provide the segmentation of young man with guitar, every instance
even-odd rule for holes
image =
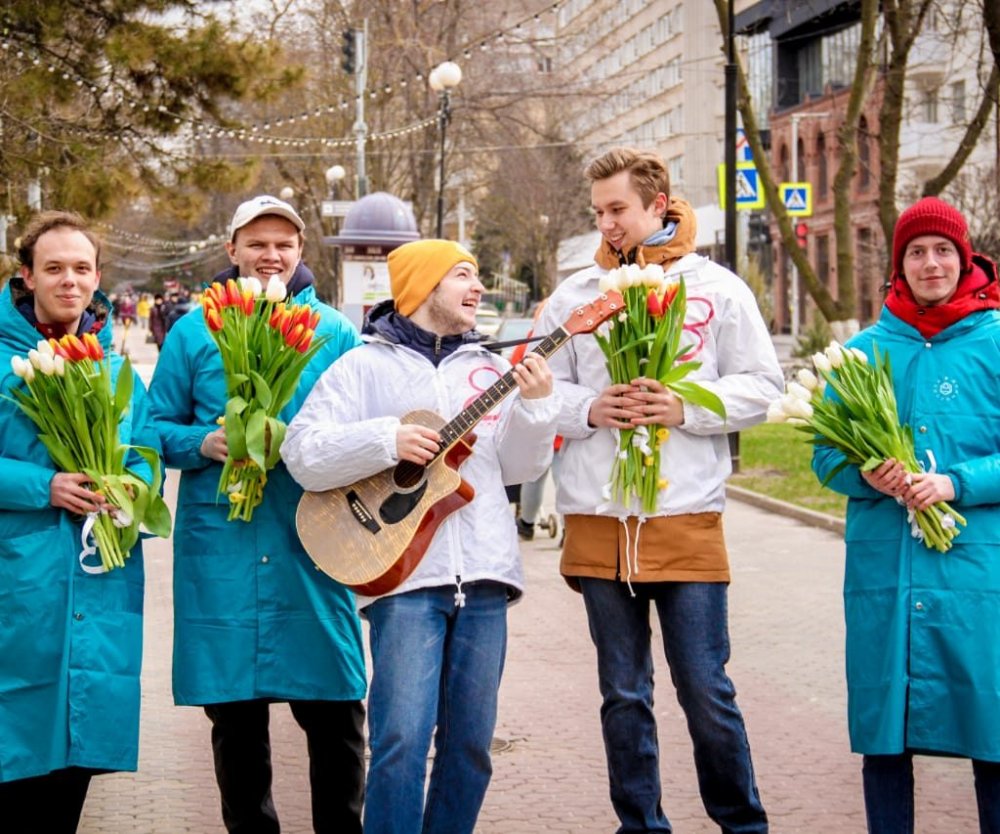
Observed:
[[[404,561],[376,579],[357,583],[358,605],[369,622],[373,670],[368,702],[370,757],[364,818],[365,834],[472,833],[491,775],[490,745],[496,720],[497,695],[506,650],[506,607],[522,594],[523,578],[516,530],[503,485],[534,479],[550,462],[558,406],[546,360],[534,352],[515,368],[480,345],[475,315],[483,290],[475,257],[456,242],[420,239],[391,251],[388,265],[393,298],[372,308],[362,334],[367,344],[341,358],[321,378],[289,428],[281,453],[290,471],[304,488],[321,495],[305,495],[297,516],[301,536],[314,560],[326,549],[344,558],[377,560],[379,547],[390,552],[387,562]],[[328,498],[349,506],[341,520],[325,529],[322,509],[311,515],[308,501],[319,505]],[[387,470],[399,477],[400,490],[380,499],[370,480]],[[425,497],[451,478],[453,491],[424,507]],[[436,754],[425,801],[426,760],[433,733]],[[474,446],[467,432],[453,426],[477,424]]]
[[[685,341],[691,344],[690,360],[701,364],[690,377],[724,401],[726,419],[674,396],[659,380],[642,378],[613,386],[596,339],[578,339],[551,361],[557,390],[563,399],[559,430],[564,439],[556,502],[567,532],[560,569],[571,586],[582,593],[595,646],[602,699],[601,720],[608,760],[611,800],[625,832],[670,832],[670,825],[662,809],[649,618],[652,605],[658,614],[671,677],[691,735],[700,790],[707,813],[726,834],[765,834],[768,823],[757,791],[744,724],[725,665],[729,658],[727,588],[730,576],[721,518],[730,463],[727,434],[763,421],[768,404],[781,395],[784,380],[769,336],[748,286],[731,272],[695,253],[696,214],[684,200],[670,198],[668,168],[657,154],[616,147],[590,163],[586,171],[601,242],[593,266],[566,279],[551,296],[539,323],[542,333],[582,299],[592,296],[607,271],[627,263],[660,264],[669,277],[684,278],[687,295]],[[618,444],[616,431],[641,425],[667,427],[670,432],[661,449],[663,489],[652,515],[610,499],[605,492]]]

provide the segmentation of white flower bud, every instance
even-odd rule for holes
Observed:
[[[238,282],[241,290],[244,291],[249,290],[255,299],[260,297],[263,291],[261,283],[256,277],[251,276],[249,277],[239,277]]]
[[[780,400],[771,403],[767,410],[766,422],[779,424],[787,421],[788,417],[783,408]]]
[[[829,372],[833,369],[830,361],[824,353],[816,352],[811,358],[815,368],[820,372]]]
[[[15,355],[11,357],[11,366],[14,374],[18,377],[24,379],[26,376],[28,364],[24,358]]]
[[[35,369],[29,362],[25,362],[25,372],[23,377],[27,383],[33,382],[35,377]]]
[[[66,366],[64,357],[60,355],[55,355],[53,358],[54,367],[56,375],[61,377],[65,376]]]
[[[643,284],[648,287],[659,291],[664,280],[664,272],[660,264],[648,264],[642,269]]]
[[[864,364],[868,364],[868,359],[867,355],[860,348],[854,347],[849,350],[857,360]]]
[[[37,369],[39,366],[41,354],[37,350],[33,349],[28,351],[28,359],[32,366]]]
[[[796,382],[788,382],[786,388],[787,393],[796,398],[807,402],[811,400],[812,395],[810,390]]]
[[[642,270],[637,264],[633,263],[624,267],[626,284],[629,287],[642,285]]]
[[[797,380],[802,386],[811,392],[817,389],[819,382],[815,374],[806,368],[801,368],[797,374]]]
[[[37,344],[37,352],[42,355],[54,356],[55,352],[51,344],[48,340],[39,340]]]
[[[266,288],[265,297],[268,302],[275,303],[283,301],[287,295],[287,287],[283,280],[278,275],[273,275],[269,280]]]
[[[842,366],[844,361],[843,350],[841,346],[838,342],[834,341],[825,349],[825,355],[828,358],[833,369],[838,369]]]
[[[38,356],[39,360],[38,364],[38,368],[41,373],[48,376],[52,376],[55,372],[55,365],[53,357],[47,354],[39,353]]]
[[[812,419],[813,414],[813,408],[810,403],[800,399],[792,397],[790,402],[786,402],[789,398],[786,396],[782,401],[784,412],[791,418],[800,418],[806,420]]]

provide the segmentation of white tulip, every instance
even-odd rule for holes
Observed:
[[[618,290],[616,279],[615,281],[614,270],[602,276],[599,280],[599,292],[602,294],[606,294],[609,292]]]
[[[815,375],[811,371],[806,368],[801,368],[797,374],[797,379],[800,384],[811,392],[817,389],[819,381]]]
[[[25,372],[23,377],[27,383],[33,382],[35,377],[35,369],[30,363],[26,362],[25,365]]]
[[[53,357],[43,353],[40,353],[38,366],[39,371],[45,375],[52,376],[55,372],[55,365]]]
[[[642,277],[642,270],[637,264],[633,263],[624,267],[625,272],[626,286],[641,286],[643,282]]]
[[[287,287],[283,280],[278,275],[273,275],[269,280],[266,288],[265,297],[268,302],[275,303],[283,301],[287,295]]]
[[[789,382],[786,387],[786,392],[796,398],[807,402],[811,400],[812,395],[810,390],[804,386],[796,382]]]
[[[857,360],[864,364],[868,364],[868,357],[863,351],[858,348],[854,347],[849,349]]]
[[[821,352],[816,352],[811,358],[815,368],[821,372],[829,372],[833,369],[830,361],[825,354]]]
[[[664,272],[661,265],[657,264],[647,264],[642,270],[644,278],[642,283],[647,287],[659,290],[664,280]]]
[[[828,358],[833,369],[838,369],[842,366],[844,361],[843,350],[840,344],[833,340],[825,350],[825,355]]]
[[[43,355],[54,356],[55,352],[51,344],[48,340],[39,340],[37,344],[37,349],[38,353]]]
[[[809,402],[796,398],[792,398],[792,403],[790,404],[783,399],[783,407],[787,415],[791,418],[800,418],[807,421],[813,417],[813,407]]]
[[[61,377],[65,376],[66,366],[64,357],[60,355],[54,355],[53,360],[56,375]]]
[[[781,401],[779,400],[771,403],[767,410],[766,422],[770,423],[783,423],[787,421],[788,416],[783,409]]]
[[[26,376],[28,364],[24,358],[15,355],[11,357],[11,366],[14,374],[18,377],[24,379]]]
[[[260,297],[263,292],[263,288],[261,282],[255,277],[252,276],[248,277],[239,277],[238,282],[241,290],[244,291],[249,290],[255,299]]]

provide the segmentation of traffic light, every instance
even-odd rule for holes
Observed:
[[[754,212],[749,214],[748,221],[748,236],[750,245],[762,246],[771,242],[769,225],[766,218],[763,214]]]
[[[797,241],[799,247],[804,249],[807,247],[808,237],[808,226],[806,222],[798,222],[795,226],[795,233]]]
[[[342,67],[347,74],[354,74],[356,70],[356,35],[354,29],[349,29],[342,32]]]

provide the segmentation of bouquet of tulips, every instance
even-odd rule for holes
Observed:
[[[118,427],[130,406],[133,389],[133,372],[126,357],[113,387],[110,365],[96,336],[87,333],[81,338],[72,335],[38,342],[37,349],[29,351],[27,358],[15,356],[10,359],[14,373],[26,383],[25,388],[14,389],[12,400],[39,429],[39,437],[56,466],[64,472],[85,473],[110,508],[90,514],[85,522],[81,563],[89,572],[102,572],[123,566],[138,538],[140,524],[152,534],[163,537],[171,535],[171,515],[160,494],[161,474],[159,453],[152,448],[122,444]],[[130,449],[147,462],[152,474],[152,483],[148,484],[124,466]],[[92,534],[103,568],[92,570],[82,560],[94,550],[87,543]]]
[[[276,276],[270,279],[265,290],[259,280],[253,277],[213,284],[203,295],[202,303],[205,322],[221,353],[225,374],[228,399],[223,417],[228,453],[219,482],[219,493],[227,496],[230,505],[228,519],[251,520],[254,510],[262,501],[267,472],[277,464],[287,425],[276,417],[294,395],[302,372],[325,340],[314,336],[321,315],[306,305],[285,305],[287,290],[283,281]]]
[[[815,372],[803,368],[798,372],[797,381],[788,382],[784,396],[769,407],[768,422],[789,422],[809,435],[813,445],[832,447],[842,452],[845,458],[826,478],[824,485],[847,465],[858,465],[863,472],[875,470],[887,459],[898,460],[909,474],[923,471],[916,458],[912,430],[908,425],[900,425],[888,354],[880,354],[876,345],[874,363],[870,363],[866,354],[858,348],[846,348],[833,341],[824,352],[812,355]],[[960,531],[957,525],[966,526],[966,519],[946,502],[941,501],[924,510],[907,510],[912,535],[939,552],[947,552]],[[836,393],[834,397],[824,396],[827,385]]]
[[[622,312],[594,333],[606,359],[606,364],[613,384],[628,384],[643,377],[657,380],[681,398],[709,410],[725,419],[725,406],[716,395],[686,377],[702,365],[690,358],[692,346],[681,343],[686,312],[686,292],[683,278],[671,280],[665,277],[662,267],[655,264],[643,267],[634,264],[609,271],[601,280],[600,291],[615,290],[625,299]],[[606,499],[619,501],[629,509],[637,500],[643,513],[650,514],[657,509],[659,494],[669,486],[660,473],[661,446],[670,437],[667,427],[641,425],[619,432],[619,448],[605,492]]]

